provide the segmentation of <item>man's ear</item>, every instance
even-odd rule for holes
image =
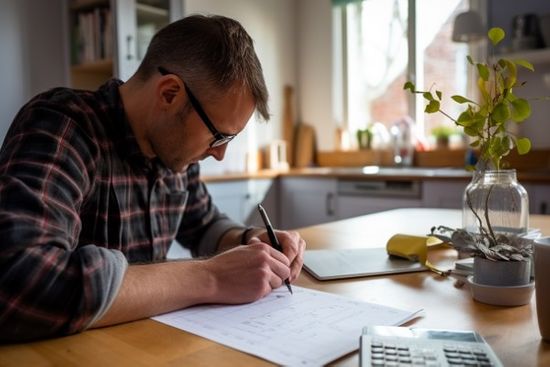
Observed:
[[[160,100],[161,106],[168,107],[174,103],[178,96],[178,93],[181,96],[182,87],[176,78],[163,78],[159,83],[158,89]]]

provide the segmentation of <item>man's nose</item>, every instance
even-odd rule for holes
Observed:
[[[223,144],[223,145],[216,147],[210,148],[209,150],[209,154],[219,161],[223,160],[227,147],[228,144]]]

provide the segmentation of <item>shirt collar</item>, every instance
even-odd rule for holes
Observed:
[[[145,156],[141,150],[127,117],[119,90],[123,82],[117,79],[111,79],[101,86],[99,91],[104,97],[111,112],[111,121],[107,127],[113,135],[113,141],[118,154],[122,157],[126,157],[133,166],[143,169],[148,172],[156,172],[156,174],[162,176],[166,175],[168,170],[158,158],[151,159]]]

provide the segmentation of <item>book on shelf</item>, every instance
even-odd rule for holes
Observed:
[[[78,11],[75,15],[75,21],[72,29],[71,56],[73,65],[77,65],[96,62],[98,61],[112,58],[113,52],[113,39],[112,14],[110,9],[102,6],[93,8],[88,10]]]

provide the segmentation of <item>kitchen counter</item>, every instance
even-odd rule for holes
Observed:
[[[445,168],[409,167],[394,167],[367,166],[363,167],[313,167],[309,168],[293,169],[286,171],[266,170],[250,173],[230,173],[219,175],[207,175],[202,177],[205,182],[220,182],[251,179],[270,179],[280,177],[331,177],[345,179],[386,180],[417,180],[421,181],[430,180],[449,180],[454,181],[461,180],[468,181],[472,178],[472,173],[462,168],[455,168],[451,167]],[[518,171],[518,178],[519,182],[550,183],[550,171],[546,170],[539,171]]]

